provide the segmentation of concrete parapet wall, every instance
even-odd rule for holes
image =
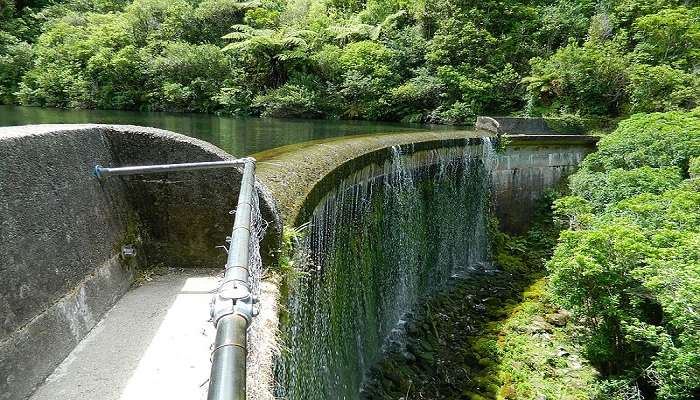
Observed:
[[[496,116],[492,117],[480,116],[477,120],[475,127],[478,130],[498,134],[544,135],[579,135],[584,134],[594,129],[603,129],[608,130],[614,127],[615,121],[610,120],[603,118],[588,118],[574,117],[570,118],[554,117],[508,117]]]
[[[279,148],[259,155],[259,178],[271,191],[278,203],[286,224],[294,226],[304,223],[308,213],[332,184],[372,163],[381,163],[391,154],[388,149],[397,145],[406,153],[416,153],[449,148],[460,148],[479,142],[478,137],[484,135],[468,131],[448,131],[364,136],[313,142]],[[497,154],[492,173],[496,211],[506,231],[521,232],[529,224],[537,200],[543,195],[545,190],[553,188],[564,178],[574,171],[585,155],[594,150],[597,138],[589,136],[551,135],[514,135],[506,138],[509,144],[505,152]],[[455,152],[455,156],[461,156],[461,152]]]
[[[503,230],[513,233],[520,233],[526,230],[533,216],[538,200],[542,198],[546,190],[555,188],[567,177],[574,172],[584,157],[595,149],[595,138],[588,137],[574,138],[563,136],[537,137],[510,137],[511,143],[503,154],[498,154],[492,175],[496,212]]]
[[[135,267],[161,264],[171,267],[224,267],[225,253],[215,248],[230,234],[233,218],[229,213],[236,205],[241,172],[233,169],[127,177],[114,177],[99,181],[91,173],[95,165],[113,166],[224,160],[234,157],[207,143],[163,130],[129,126],[81,125],[41,125],[0,128],[0,400],[25,399],[33,390],[92,328],[130,285]],[[274,231],[279,230],[273,204],[262,187],[261,206]],[[135,245],[137,257],[125,257],[120,253],[123,245]]]
[[[450,147],[464,147],[471,139],[475,139],[479,136],[476,132],[462,131],[441,131],[398,134],[374,135],[315,141],[282,147],[254,155],[259,160],[258,177],[275,199],[286,224],[293,226],[304,222],[305,212],[309,207],[315,207],[314,200],[320,200],[326,182],[332,182],[345,177],[371,163],[382,163],[390,154],[389,149],[394,146],[402,146],[411,152],[422,150]]]

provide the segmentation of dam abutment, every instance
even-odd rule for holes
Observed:
[[[0,330],[0,399],[24,399],[43,381],[129,288],[136,270],[159,265],[180,268],[223,268],[227,255],[215,246],[224,244],[233,223],[230,211],[236,206],[241,173],[237,169],[115,178],[101,181],[91,174],[96,164],[108,166],[228,160],[234,157],[205,142],[163,130],[131,126],[85,125],[40,125],[0,128],[0,241]],[[261,186],[261,207],[274,232],[277,219],[273,203]]]
[[[538,199],[574,171],[585,155],[595,149],[596,138],[581,136],[514,136],[506,138],[508,145],[498,151],[493,147],[497,138],[466,132],[431,132],[419,134],[371,136],[313,143],[274,150],[270,156],[261,155],[261,179],[276,197],[286,223],[289,227],[304,227],[293,264],[298,271],[279,306],[288,313],[281,328],[283,347],[289,349],[277,367],[277,395],[292,399],[323,399],[332,394],[340,399],[355,399],[368,367],[377,361],[385,345],[395,343],[399,346],[401,320],[421,298],[445,287],[449,280],[472,269],[488,268],[487,218],[492,207],[506,231],[518,233],[527,229]]]

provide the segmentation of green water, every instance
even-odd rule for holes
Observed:
[[[205,114],[186,114],[151,112],[138,112],[99,110],[66,110],[47,108],[0,106],[0,126],[9,126],[35,124],[58,124],[91,123],[137,125],[164,129],[205,140],[236,156],[243,156],[278,147],[312,140],[330,138],[358,134],[362,134],[426,130],[431,128],[423,125],[357,121],[262,119],[256,118],[234,118]]]

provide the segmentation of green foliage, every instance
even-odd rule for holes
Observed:
[[[536,205],[532,223],[527,232],[521,235],[511,235],[501,231],[498,225],[498,221],[494,218],[489,221],[489,234],[492,256],[494,264],[504,271],[524,275],[534,274],[539,276],[543,271],[546,260],[550,258],[562,225],[555,223],[556,216],[554,206],[554,199],[558,196],[558,192],[550,191],[545,194]]]
[[[582,46],[571,42],[548,59],[536,58],[532,60],[532,76],[525,79],[529,91],[556,110],[569,111],[579,111],[584,114],[603,115],[619,115],[626,99],[627,69],[630,62],[617,43],[611,42],[588,42]]]
[[[689,159],[700,153],[700,110],[691,112],[672,112],[635,115],[620,123],[614,134],[603,137],[599,143],[598,151],[586,158],[582,165],[585,170],[602,172],[617,168],[632,169],[647,166],[655,168],[674,166],[681,168],[684,175],[687,170]]]
[[[700,8],[695,2],[626,0],[609,4],[588,0],[507,1],[407,0],[313,0],[297,1],[265,0],[246,1],[226,0],[78,0],[2,2],[0,6],[0,98],[5,102],[47,106],[211,112],[388,120],[450,124],[472,124],[477,115],[575,115],[585,122],[589,116],[622,116],[637,112],[688,110],[699,105],[700,83],[696,70],[700,59]],[[167,49],[186,45],[223,47],[231,72],[224,77],[217,71],[222,59],[207,47],[191,47],[199,57],[210,57],[217,74],[193,77],[198,82],[184,82],[172,77],[165,81],[152,73],[153,60],[177,56]],[[273,103],[290,103],[287,112]]]
[[[158,55],[147,62],[146,68],[149,84],[153,86],[149,92],[150,100],[150,108],[158,110],[194,111],[207,112],[216,111],[217,105],[213,98],[219,91],[219,85],[230,77],[232,69],[230,59],[223,54],[215,45],[196,45],[180,42],[170,42],[165,44]]]
[[[683,68],[688,66],[693,67],[700,61],[700,8],[679,7],[680,8],[663,9],[656,13],[643,16],[635,20],[632,27],[633,36],[637,43],[635,50],[635,57],[647,63],[663,63]]]
[[[187,35],[190,41],[196,43],[200,42],[221,45],[224,43],[222,37],[229,33],[231,26],[242,22],[248,6],[248,4],[233,0],[204,0],[198,5],[193,14],[193,27]]]
[[[306,87],[293,84],[286,84],[278,88],[272,90],[265,95],[259,96],[255,99],[254,106],[262,109],[261,115],[265,117],[276,117],[287,118],[291,117],[304,118],[310,118],[319,115],[318,102],[316,98],[316,94]]]
[[[601,370],[607,379],[601,390],[601,398],[624,399],[632,391],[641,391],[641,395],[666,399],[693,399],[700,393],[700,351],[700,316],[696,311],[700,306],[700,194],[695,178],[699,153],[700,117],[696,112],[671,112],[662,114],[637,115],[621,123],[618,129],[599,143],[599,151],[586,159],[581,170],[571,178],[571,191],[580,197],[561,198],[556,205],[557,214],[569,219],[570,229],[564,232],[549,264],[552,291],[557,301],[584,321],[587,329],[585,340],[588,356]]]
[[[11,103],[14,99],[14,94],[18,88],[18,83],[25,72],[31,68],[33,54],[33,50],[30,44],[22,41],[8,33],[0,31],[0,104],[7,103]]]
[[[687,109],[691,109],[700,104],[700,77],[696,74],[688,73],[671,67],[667,65],[653,66],[641,64],[630,68],[630,112],[657,112]]]
[[[690,160],[689,167],[689,174],[692,179],[695,179],[700,178],[700,157],[695,157]]]
[[[571,189],[572,193],[585,199],[596,209],[603,209],[606,205],[613,204],[638,194],[645,193],[659,194],[676,187],[682,180],[680,168],[676,167],[653,168],[647,166],[631,170],[615,169],[604,172],[595,172],[584,170],[572,177],[571,182]]]

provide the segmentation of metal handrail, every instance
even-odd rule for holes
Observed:
[[[208,400],[246,400],[246,384],[247,330],[253,318],[257,313],[257,300],[254,296],[250,283],[249,260],[252,214],[254,210],[255,182],[255,158],[243,158],[243,159],[209,162],[107,168],[97,165],[94,169],[94,175],[101,179],[112,176],[134,175],[227,168],[244,165],[243,173],[223,281],[220,285],[211,303],[211,316],[217,331],[214,347],[212,351],[212,365],[208,393]]]
[[[234,167],[249,162],[256,162],[251,158],[244,158],[242,159],[229,160],[221,161],[172,164],[153,165],[143,166],[133,166],[110,168],[96,165],[94,169],[94,175],[100,178],[118,175],[135,175],[187,171],[211,169],[228,168]]]
[[[217,329],[215,344],[212,353],[212,365],[208,393],[208,400],[246,400],[246,369],[247,343],[246,332],[253,318],[257,313],[256,300],[251,289],[249,271],[249,253],[255,179],[255,160],[249,160],[245,165],[230,243],[224,278],[212,302],[212,319]]]

